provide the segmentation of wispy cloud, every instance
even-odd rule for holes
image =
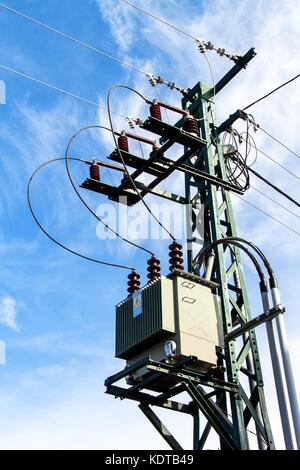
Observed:
[[[4,297],[0,300],[0,323],[14,330],[18,331],[21,329],[20,328],[17,322],[17,302],[14,298],[8,296]]]

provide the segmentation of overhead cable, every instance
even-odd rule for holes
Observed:
[[[65,161],[67,173],[70,182],[77,196],[92,215],[109,230],[113,233],[119,238],[127,243],[152,255],[153,255],[153,252],[131,241],[120,235],[117,231],[113,229],[106,223],[102,219],[102,218],[97,215],[86,202],[77,189],[72,177],[69,166],[69,159],[70,159],[69,155],[70,147],[72,143],[77,136],[81,133],[89,129],[95,129],[95,128],[107,130],[111,132],[111,130],[105,126],[95,125],[90,125],[84,127],[80,129],[72,136],[67,145],[65,156]]]
[[[247,110],[249,108],[265,99],[277,91],[295,80],[300,77],[300,74],[297,74],[296,76],[285,82],[269,92],[265,95],[251,103],[245,107],[244,106],[243,111]]]
[[[10,7],[0,2],[0,7],[1,7],[17,15],[22,17],[27,20],[32,22],[69,40],[73,42],[91,50],[126,67],[146,76],[147,74],[146,72],[121,60],[86,43],[73,37],[42,22],[21,12]]]
[[[28,75],[10,67],[5,66],[1,64],[0,63],[0,68],[5,69],[3,70],[9,71],[17,75],[30,80],[36,83],[37,83],[54,90],[72,97],[76,99],[97,107],[106,111],[107,111],[107,108],[94,101],[90,100],[73,93],[49,83],[38,79],[32,76]],[[111,113],[122,117],[126,119],[128,117],[120,113],[113,111],[111,111]]]
[[[234,195],[244,202],[263,214],[277,222],[279,224],[286,228],[290,231],[299,236],[300,236],[300,233],[293,229],[288,225],[282,222],[267,212],[253,204],[253,203],[238,195],[234,193],[233,193]]]
[[[82,258],[89,261],[108,266],[121,268],[123,269],[127,269],[131,271],[133,268],[128,266],[114,263],[106,262],[105,261],[93,258],[78,252],[70,248],[58,241],[43,227],[35,213],[35,212],[32,206],[31,199],[31,184],[33,179],[38,172],[44,167],[49,164],[59,161],[66,160],[63,158],[55,158],[45,162],[38,167],[33,173],[30,178],[28,182],[27,189],[27,199],[29,208],[31,213],[34,220],[38,226],[47,237],[53,242],[65,250],[72,254]],[[86,163],[86,162],[80,159],[76,158],[69,158],[73,160]]]
[[[262,128],[260,124],[259,123],[258,128],[271,138],[278,143],[287,150],[295,156],[300,159],[300,155],[298,154],[293,150],[285,144],[277,139],[277,138],[270,134],[269,132]]]

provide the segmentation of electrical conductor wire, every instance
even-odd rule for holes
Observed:
[[[17,15],[22,17],[27,20],[38,25],[67,39],[73,42],[91,50],[126,67],[131,69],[145,76],[147,76],[146,72],[121,60],[90,45],[67,34],[52,27],[34,18],[27,15],[4,4],[0,2],[0,7],[1,7]]]
[[[237,194],[233,193],[234,195],[243,201],[247,204],[254,208],[268,217],[272,219],[295,234],[299,236],[300,236],[300,233],[293,229],[289,226],[280,221],[276,218],[267,212],[260,208],[259,208],[255,205],[249,201],[242,197]]]
[[[265,95],[251,103],[242,109],[244,111],[249,108],[263,100],[271,95],[288,84],[300,77],[300,74],[297,74],[296,76],[285,82],[269,92]]]
[[[123,165],[126,174],[132,186],[149,213],[153,218],[159,225],[172,239],[174,242],[176,239],[172,234],[153,213],[141,194],[136,185],[126,165],[116,139],[112,119],[110,109],[110,99],[112,91],[117,88],[123,88],[131,91],[135,93],[148,103],[150,102],[139,92],[128,86],[119,84],[111,87],[108,93],[107,98],[107,107],[110,126],[114,142],[121,161]]]
[[[103,106],[98,103],[80,96],[68,91],[51,84],[43,81],[34,77],[21,72],[9,67],[0,64],[0,68],[13,73],[17,75],[30,80],[36,83],[37,83],[54,90],[72,97],[76,99],[97,107],[106,111],[107,111],[107,108]],[[120,113],[113,111],[111,111],[111,113],[122,117],[126,119],[126,116]]]
[[[83,204],[93,216],[109,230],[113,233],[119,238],[127,243],[148,253],[153,256],[153,252],[129,240],[122,236],[101,219],[86,202],[77,189],[72,177],[69,166],[69,158],[70,160],[69,153],[71,144],[78,135],[86,130],[96,128],[107,130],[110,132],[112,131],[108,128],[100,125],[90,125],[82,128],[77,131],[71,138],[68,143],[66,148],[65,159],[66,168],[68,177],[71,184],[76,194]]]
[[[269,133],[269,132],[262,128],[260,124],[258,125],[258,129],[262,131],[271,138],[287,150],[291,153],[296,157],[300,159],[300,155],[299,155],[285,144]]]
[[[40,165],[33,173],[30,178],[28,182],[27,189],[27,198],[29,209],[34,220],[38,226],[47,237],[53,242],[65,250],[72,254],[82,258],[89,261],[108,266],[121,268],[123,269],[132,270],[135,268],[124,265],[113,263],[107,262],[94,258],[82,254],[68,247],[57,240],[51,235],[49,233],[42,225],[38,219],[32,206],[31,201],[31,184],[33,179],[38,172],[44,167],[49,164],[59,161],[66,160],[62,157],[60,158],[55,158],[47,161]],[[81,162],[86,163],[85,161],[77,158],[70,157],[70,160],[73,160]]]

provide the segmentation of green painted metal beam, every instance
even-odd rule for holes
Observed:
[[[203,374],[200,374],[191,370],[183,369],[175,371],[169,364],[158,363],[154,361],[150,360],[147,366],[148,370],[159,371],[160,373],[172,375],[177,377],[178,381],[182,381],[191,380],[197,384],[215,388],[216,389],[225,390],[232,393],[236,393],[238,388],[237,384],[229,382],[224,382],[218,379],[210,378]]]
[[[230,333],[224,336],[225,341],[230,341],[235,339],[247,332],[266,322],[271,320],[280,314],[284,313],[285,312],[285,308],[281,307],[276,307],[271,309],[267,312],[265,312],[248,321],[248,322],[237,328]]]
[[[204,391],[199,387],[197,387],[190,381],[185,382],[185,386],[186,390],[194,401],[196,402],[199,408],[211,425],[215,430],[224,440],[231,450],[236,450],[240,448],[238,444],[235,440],[233,436],[233,429],[231,424],[225,417],[217,406],[211,399],[206,399]]]
[[[235,64],[225,75],[215,86],[213,91],[215,95],[221,91],[241,70],[245,69],[247,65],[256,55],[255,49],[251,48],[245,55],[241,57],[241,59],[238,64]]]
[[[160,434],[166,441],[170,446],[172,450],[184,450],[181,446],[171,433],[162,422],[148,405],[140,404],[139,407],[144,414]]]
[[[192,406],[173,401],[174,400],[159,400],[156,396],[144,393],[145,392],[136,392],[126,388],[120,387],[113,385],[107,385],[106,393],[113,395],[116,397],[125,398],[143,403],[154,405],[162,408],[179,412],[193,415],[194,411]]]

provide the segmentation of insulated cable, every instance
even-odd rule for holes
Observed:
[[[119,238],[127,243],[148,253],[153,256],[153,252],[127,239],[122,236],[101,219],[86,202],[77,189],[70,172],[69,163],[69,158],[70,160],[69,153],[71,144],[78,135],[86,130],[96,128],[107,130],[110,132],[112,131],[108,128],[100,125],[90,125],[82,128],[77,131],[71,138],[68,143],[66,148],[65,159],[66,168],[68,177],[71,184],[76,194],[83,204],[94,217]]]
[[[40,165],[33,173],[30,178],[28,182],[27,189],[27,199],[29,208],[32,216],[35,222],[45,235],[53,242],[65,250],[72,254],[82,258],[89,261],[108,266],[121,268],[126,269],[131,271],[135,268],[124,265],[113,263],[107,262],[84,255],[70,248],[58,241],[51,235],[48,232],[42,225],[39,221],[32,206],[31,199],[31,184],[34,177],[43,167],[54,162],[66,160],[62,157],[60,158],[55,158],[47,161]],[[70,160],[73,160],[85,163],[87,163],[86,161],[76,158],[70,157]]]
[[[176,239],[172,234],[153,213],[141,194],[136,185],[126,165],[121,152],[116,138],[111,115],[110,106],[110,101],[111,95],[113,90],[117,88],[121,88],[129,90],[135,93],[143,99],[147,103],[151,103],[139,92],[128,86],[118,84],[120,85],[115,85],[111,87],[108,93],[107,98],[107,107],[110,126],[114,142],[119,156],[124,168],[126,174],[132,186],[149,213],[153,218],[159,225],[171,238],[174,242]]]
[[[249,256],[255,267],[260,280],[263,285],[267,285],[265,276],[257,260],[253,254],[245,247],[240,243],[236,241],[232,238],[223,238],[210,243],[205,246],[202,250],[198,257],[197,261],[197,265],[201,265],[205,260],[206,256],[212,249],[221,244],[229,245],[233,245],[245,252]]]
[[[253,204],[253,203],[247,200],[243,197],[242,197],[237,194],[233,193],[234,195],[244,202],[263,214],[275,221],[279,224],[286,228],[290,231],[299,236],[300,236],[300,232],[298,232],[286,224],[282,222],[267,212]]]
[[[271,95],[283,87],[300,77],[300,74],[297,74],[296,76],[285,82],[279,86],[272,90],[268,93],[260,98],[251,103],[242,109],[244,111],[249,108],[263,100]]]

